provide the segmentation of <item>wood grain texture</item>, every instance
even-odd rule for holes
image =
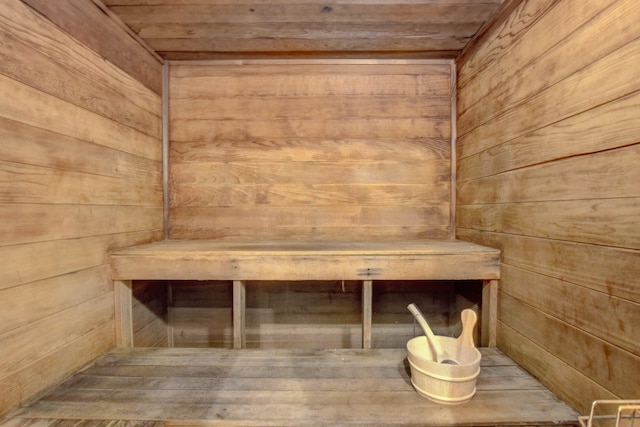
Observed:
[[[166,59],[197,59],[227,57],[251,58],[270,56],[346,57],[363,52],[369,57],[383,57],[399,53],[403,56],[418,55],[425,58],[431,55],[448,58],[454,57],[492,15],[501,1],[458,1],[454,3],[447,1],[351,1],[329,2],[323,5],[297,1],[276,1],[266,4],[223,2],[134,2],[106,1],[107,6],[152,47]]]
[[[150,242],[162,237],[162,194],[160,178],[160,97],[149,87],[148,77],[159,71],[159,65],[129,74],[118,60],[122,55],[102,55],[89,39],[100,34],[108,45],[118,38],[118,31],[100,19],[108,19],[92,2],[67,2],[65,7],[57,8],[48,2],[29,2],[43,6],[40,13],[20,0],[5,3],[0,12],[0,137],[3,141],[0,148],[0,257],[0,292],[3,302],[0,335],[5,351],[0,364],[0,417],[67,377],[115,345],[114,293],[107,267],[107,252],[114,247]],[[128,40],[117,47],[122,53],[136,51],[133,39]],[[49,11],[62,19],[53,22],[44,17]]]
[[[482,348],[482,364],[477,393],[472,401],[451,411],[420,397],[411,387],[405,349],[363,350],[251,350],[237,351],[206,349],[163,349],[119,350],[109,353],[85,370],[17,414],[22,419],[38,418],[124,420],[145,419],[166,422],[170,425],[262,425],[279,426],[308,425],[316,426],[339,425],[415,425],[438,426],[473,425],[516,425],[529,426],[552,425],[575,425],[576,414],[498,350]]]
[[[68,2],[62,7],[57,7],[51,2],[39,0],[22,0],[27,4],[43,15],[50,21],[79,40],[100,55],[116,65],[157,94],[161,94],[161,62],[116,22],[106,15],[97,5],[90,1],[84,2]]]
[[[171,237],[176,238],[272,238],[277,236],[304,239],[351,239],[367,230],[366,234],[392,236],[397,231],[405,236],[415,229],[425,236],[444,236],[451,226],[449,217],[451,146],[450,66],[443,64],[418,64],[378,61],[377,64],[286,63],[224,64],[176,64],[171,67],[170,79],[171,143],[170,197]]]
[[[305,282],[277,281],[246,281],[246,348],[289,348],[293,349],[342,348],[357,348],[361,346],[361,297],[362,285],[360,281],[309,281]],[[457,324],[450,312],[450,302],[454,289],[449,282],[419,281],[374,281],[374,309],[372,323],[371,343],[374,348],[401,348],[417,333],[412,319],[405,307],[411,302],[417,303],[429,317],[430,324],[440,334],[459,333]],[[174,341],[178,347],[203,347],[232,348],[231,281],[173,281],[172,286],[173,291],[172,326],[175,334]]]
[[[116,250],[111,255],[113,279],[196,280],[432,280],[462,280],[499,279],[499,251],[491,248],[457,240],[436,240],[349,242],[297,242],[261,241],[229,242],[222,240],[171,240]]]
[[[458,130],[457,237],[503,250],[498,317],[498,346],[549,386],[557,395],[584,413],[595,398],[629,397],[638,393],[638,385],[627,380],[638,372],[638,332],[634,328],[640,302],[635,270],[638,258],[639,190],[635,174],[640,160],[637,127],[639,85],[629,71],[640,63],[637,21],[640,17],[638,3],[629,1],[585,1],[576,9],[571,2],[523,2],[503,24],[486,32],[495,36],[469,50],[458,64]]]
[[[168,319],[167,310],[168,306],[167,295],[167,286],[166,282],[145,281],[135,281],[132,285],[132,312],[131,316],[132,320],[132,345],[138,347],[166,347],[168,335]]]

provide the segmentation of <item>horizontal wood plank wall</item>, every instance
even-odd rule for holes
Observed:
[[[170,70],[170,232],[171,238],[274,239],[326,239],[447,238],[451,230],[450,217],[450,63],[363,61],[342,62],[256,62],[240,65],[226,62],[172,63]]]
[[[457,237],[502,249],[503,262],[499,301],[498,346],[578,410],[586,414],[592,400],[604,398],[637,398],[640,394],[640,256],[640,84],[636,70],[640,69],[640,3],[631,0],[561,1],[522,1],[509,17],[487,33],[486,37],[458,61]]]
[[[248,348],[360,348],[362,343],[361,282],[350,281],[304,282],[282,282],[246,281],[246,343]],[[407,341],[421,331],[414,325],[413,318],[406,308],[413,301],[421,307],[436,332],[451,334],[456,326],[455,322],[450,322],[454,290],[452,284],[447,282],[409,282],[375,281],[373,296],[373,321],[372,342],[373,348],[400,348],[405,346]],[[233,348],[233,339],[231,281],[210,281],[204,282],[174,281],[172,285],[171,325],[175,347],[204,347]]]
[[[0,417],[40,392],[81,368],[114,345],[114,299],[107,258],[108,249],[162,239],[161,130],[160,97],[142,83],[114,65],[110,58],[104,58],[23,2],[13,0],[3,2],[0,12],[0,208],[0,340]],[[85,25],[83,14],[78,13],[72,18]],[[161,74],[161,65],[156,61],[156,69],[147,72]],[[99,35],[109,41],[110,32]]]
[[[168,291],[166,282],[150,281],[133,281],[132,288],[132,313],[133,335],[133,346],[138,347],[168,347]]]

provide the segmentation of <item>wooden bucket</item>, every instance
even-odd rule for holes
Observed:
[[[462,345],[461,341],[455,338],[436,336],[448,357],[457,361],[459,365],[440,363],[435,362],[435,357],[425,336],[420,336],[410,340],[407,344],[408,358],[411,369],[411,382],[416,390],[420,395],[438,403],[451,405],[465,403],[472,399],[476,390],[476,381],[480,371],[481,354],[477,348],[466,345]]]

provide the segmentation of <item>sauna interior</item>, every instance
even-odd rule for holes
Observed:
[[[640,24],[640,2],[633,0],[264,0],[0,0],[0,424],[31,425],[12,416],[105,355],[114,358],[128,346],[139,352],[168,347],[187,361],[191,351],[265,351],[265,355],[316,349],[402,351],[409,339],[421,333],[406,308],[412,301],[420,306],[437,334],[459,335],[461,309],[473,308],[481,318],[474,337],[487,356],[506,357],[578,414],[587,414],[594,399],[640,399]],[[446,275],[411,277],[402,263],[393,278],[367,267],[355,275],[334,273],[352,263],[337,253],[327,263],[309,253],[317,242],[358,243],[366,252],[368,244],[455,240],[499,250],[499,277],[454,275],[466,267],[455,264]],[[230,254],[226,266],[260,269],[245,277],[195,274],[208,271],[196,260],[177,275],[162,256],[139,277],[122,273],[118,251],[154,242],[260,242],[267,252],[241,267]],[[314,262],[308,270],[267,257],[282,242],[307,248],[293,263]],[[145,266],[142,255],[125,265],[129,272]]]

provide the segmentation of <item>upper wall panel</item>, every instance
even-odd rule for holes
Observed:
[[[451,128],[451,67],[449,63],[356,62],[351,63],[275,62],[238,65],[219,63],[193,64],[183,63],[170,66],[170,228],[172,238],[371,239],[425,237],[441,238],[450,236]]]

